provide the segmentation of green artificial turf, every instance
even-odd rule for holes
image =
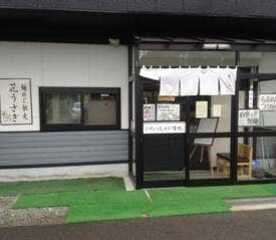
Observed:
[[[124,190],[124,183],[122,178],[115,178],[112,177],[108,178],[94,178],[82,179],[62,180],[42,181],[24,182],[4,183],[0,183],[0,195],[8,195],[29,194],[52,193],[65,192],[93,191],[105,190],[107,191]]]
[[[130,218],[143,217],[149,208],[150,203],[143,191],[133,191],[129,192],[123,191],[102,191],[92,192],[94,191],[86,192],[72,192],[62,193],[44,194],[22,195],[13,207],[16,208],[32,208],[55,207],[69,207],[69,213],[67,217],[67,222],[77,222],[101,220]]]
[[[117,219],[168,216],[176,215],[199,214],[225,212],[230,211],[230,206],[223,200],[233,198],[242,198],[265,197],[276,196],[276,184],[262,184],[260,185],[247,185],[229,186],[207,187],[192,187],[188,188],[184,187],[161,189],[152,189],[148,190],[151,199],[148,198],[143,190],[128,192],[120,190],[116,191],[92,191],[66,192],[61,193],[21,195],[13,208],[53,207],[64,206],[69,208],[69,212],[66,219],[68,223]]]

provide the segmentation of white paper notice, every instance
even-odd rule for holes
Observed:
[[[149,123],[144,123],[143,128],[143,133],[146,134],[172,134],[185,133],[186,131],[186,123],[184,122],[147,122]]]
[[[143,107],[143,117],[144,121],[155,121],[156,119],[155,114],[156,116],[155,111],[155,104],[144,104]]]
[[[254,94],[253,90],[249,90],[248,99],[248,106],[249,108],[253,108],[254,106]]]
[[[30,79],[2,79],[0,82],[1,107],[1,125],[15,125],[19,124],[26,125],[32,124],[32,113],[31,98]]]
[[[180,104],[158,104],[157,107],[157,121],[179,121],[180,119]]]
[[[180,74],[180,95],[183,96],[197,96],[199,91],[199,69],[186,69],[188,70],[183,70],[182,74]]]
[[[258,108],[263,111],[276,111],[276,94],[262,94],[264,95],[259,95],[258,102]]]
[[[208,102],[206,101],[197,101],[196,104],[196,118],[207,118],[208,116]]]
[[[260,110],[258,109],[247,109],[245,110],[239,110],[239,126],[259,126],[260,122]]]
[[[221,95],[235,95],[236,83],[237,73],[237,69],[232,69],[228,68],[226,69],[218,69],[219,74],[220,86],[220,91]]]
[[[219,76],[217,71],[214,71],[217,69],[213,69],[208,68],[204,69],[200,69],[200,95],[204,95],[209,96],[218,95],[219,93]]]
[[[178,75],[171,74],[169,75],[163,76],[161,77],[160,86],[160,91],[159,95],[162,96],[179,96],[179,80],[177,76]]]
[[[218,104],[214,104],[213,107],[213,117],[221,117],[222,107],[222,105]]]

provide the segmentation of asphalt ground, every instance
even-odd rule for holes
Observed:
[[[176,217],[170,217],[146,219],[142,219],[118,221],[92,223],[45,226],[24,227],[0,229],[0,240],[82,240],[92,240],[96,239],[105,240],[112,240],[116,239],[125,240],[143,240],[147,239],[158,240],[192,239],[201,240],[213,240],[217,239],[222,240],[238,240],[242,239],[249,240],[253,239],[264,240],[276,240],[276,210],[266,210],[264,211],[255,211],[205,215],[199,215]]]

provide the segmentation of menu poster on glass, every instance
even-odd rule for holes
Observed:
[[[155,121],[156,119],[155,108],[155,104],[144,104],[143,107],[143,117],[144,121]]]
[[[157,104],[157,121],[179,121],[180,119],[180,104]]]
[[[259,126],[260,122],[260,110],[258,109],[246,109],[244,110],[239,110],[239,126]]]
[[[200,119],[201,118],[208,118],[208,101],[197,101],[196,104],[196,118]]]
[[[31,88],[30,79],[0,79],[0,88],[1,110],[1,125],[28,125],[32,124],[32,116],[31,93]]]
[[[258,104],[258,108],[262,111],[276,111],[276,94],[262,94],[264,95],[259,95]]]

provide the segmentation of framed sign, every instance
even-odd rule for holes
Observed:
[[[196,118],[208,118],[208,101],[196,101]]]
[[[180,104],[157,104],[157,121],[179,121],[180,119]]]
[[[186,122],[147,122],[149,123],[144,123],[143,128],[143,133],[146,134],[176,134],[185,133],[186,131]]]
[[[0,105],[1,113],[1,125],[32,125],[32,114],[31,91],[31,83],[30,79],[0,79],[0,93],[1,107]]]
[[[246,109],[244,110],[239,110],[239,126],[259,126],[260,122],[260,110],[258,109]]]
[[[155,110],[156,112],[155,105],[156,104],[144,104],[143,107],[143,117],[144,121],[154,121],[156,120],[156,116],[154,115],[156,115]]]
[[[258,102],[258,106],[259,110],[264,111],[276,111],[276,94],[261,94],[263,95],[259,95]]]

